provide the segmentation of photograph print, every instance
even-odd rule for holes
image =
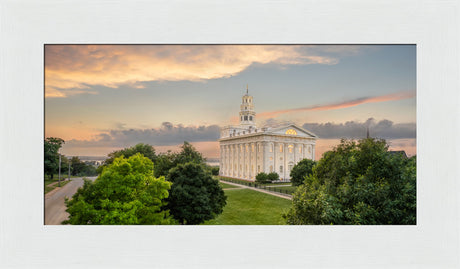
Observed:
[[[44,52],[44,225],[379,225],[416,225],[416,44],[353,45],[263,44],[238,45],[92,44],[45,44]]]

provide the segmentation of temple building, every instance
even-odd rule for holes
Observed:
[[[311,132],[291,123],[278,126],[266,126],[259,128],[256,125],[256,114],[254,108],[254,101],[252,96],[248,94],[248,89],[246,89],[246,93],[242,98],[239,115],[239,125],[235,126],[226,126],[221,128],[220,145],[220,167],[219,174],[222,176],[254,181],[257,174],[261,172],[269,173],[274,171],[278,173],[281,181],[289,181],[290,177],[290,172],[294,165],[304,158],[315,160],[315,147],[317,136]]]

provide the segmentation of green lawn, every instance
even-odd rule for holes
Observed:
[[[285,193],[285,191],[289,194],[290,194],[294,193],[297,188],[297,186],[280,186],[282,187],[272,186],[274,187],[270,187],[270,191],[271,190],[279,192],[281,191],[278,190],[282,190],[281,192],[284,193]]]
[[[58,182],[57,184],[58,180],[45,180],[44,183],[44,192],[45,194],[49,192],[57,187],[58,187],[59,183]],[[70,182],[71,181],[61,179],[61,184],[60,182],[61,187],[65,186],[66,184]],[[56,181],[56,184],[49,186],[50,184],[55,183]]]
[[[252,190],[244,189],[235,189],[231,190],[226,190],[225,193],[227,197],[227,203],[222,214],[217,217],[216,219],[205,222],[206,225],[281,225],[285,224],[285,220],[282,218],[282,214],[287,212],[291,205],[291,201],[286,199],[281,198]]]

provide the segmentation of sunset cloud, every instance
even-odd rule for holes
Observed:
[[[120,85],[128,85],[135,89],[144,87],[142,83],[148,81],[179,81],[183,80],[196,81],[230,77],[242,72],[252,64],[261,64],[276,63],[282,65],[337,64],[339,59],[323,54],[328,50],[354,53],[360,47],[334,47],[266,45],[246,45],[242,46],[226,45],[203,46],[199,45],[138,45],[134,46],[124,45],[46,45],[45,50],[45,97],[63,97],[83,93],[95,93],[90,90],[92,85],[100,85],[117,89]]]
[[[219,137],[220,130],[217,125],[201,126],[184,126],[180,124],[176,125],[169,122],[163,122],[161,127],[148,129],[116,129],[101,133],[89,140],[80,140],[74,139],[67,141],[64,147],[68,148],[75,147],[125,147],[137,144],[138,143],[145,143],[158,146],[167,146],[176,145],[185,141],[193,142],[212,141],[216,141]]]
[[[282,110],[271,111],[259,113],[256,115],[260,118],[273,118],[278,116],[282,114],[291,113],[303,112],[308,111],[314,111],[333,110],[345,108],[352,107],[363,104],[370,103],[374,103],[407,99],[413,98],[417,95],[415,91],[407,91],[385,95],[373,97],[364,97],[347,101],[321,105],[316,105],[307,107],[290,109]]]

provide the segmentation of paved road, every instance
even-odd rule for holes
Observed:
[[[45,195],[45,225],[60,225],[62,221],[66,220],[69,214],[65,211],[66,207],[64,201],[64,197],[70,198],[76,192],[79,187],[83,186],[84,182],[82,178],[72,178],[71,181],[61,188],[55,191],[54,190],[49,193]],[[87,177],[87,178],[95,181],[96,177]]]

